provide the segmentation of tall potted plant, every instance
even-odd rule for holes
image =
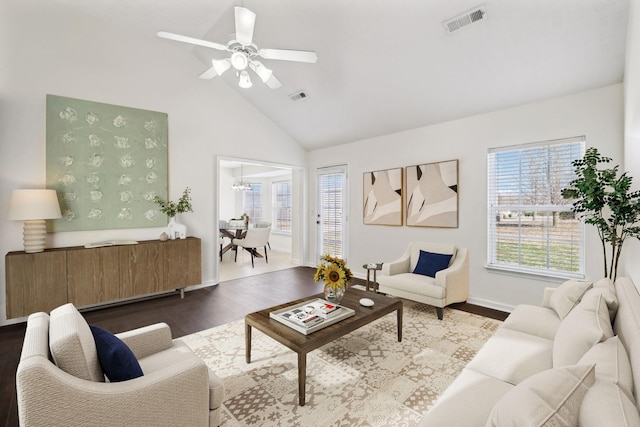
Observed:
[[[569,187],[561,190],[562,196],[566,199],[574,199],[572,210],[576,215],[597,228],[602,245],[605,277],[615,280],[617,275],[618,264],[625,240],[629,237],[640,238],[640,227],[636,225],[640,218],[640,191],[631,191],[632,177],[625,172],[619,175],[619,165],[605,169],[601,165],[610,163],[613,159],[601,156],[596,148],[591,147],[587,149],[582,159],[573,160],[572,164],[575,169],[576,178],[570,182]]]

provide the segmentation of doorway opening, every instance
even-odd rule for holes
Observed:
[[[301,249],[303,209],[302,196],[303,180],[303,169],[299,167],[247,159],[218,157],[218,193],[217,216],[218,226],[214,242],[218,242],[216,262],[217,283],[264,273],[290,268],[301,265],[302,256]],[[251,252],[233,244],[232,237],[243,238],[250,228],[271,228],[266,249],[268,257],[264,257],[265,248],[261,247],[256,250],[260,257],[254,259],[252,267]]]

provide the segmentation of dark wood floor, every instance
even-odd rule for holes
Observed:
[[[219,285],[185,293],[184,299],[180,299],[179,295],[174,295],[112,307],[82,312],[88,322],[115,333],[124,331],[163,321],[169,325],[175,338],[244,318],[246,314],[296,299],[313,295],[322,292],[323,285],[312,280],[315,269],[307,267],[298,267],[291,269],[225,282]],[[15,375],[24,336],[25,324],[0,327],[0,427],[18,425],[15,385]],[[455,308],[502,320],[506,317],[506,313],[462,303],[451,306]],[[354,279],[354,283],[363,283],[358,279]]]

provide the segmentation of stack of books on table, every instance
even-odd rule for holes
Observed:
[[[271,318],[297,331],[306,335],[354,315],[355,311],[349,308],[343,306],[330,303],[322,299],[316,299],[301,303],[279,310],[270,313]]]

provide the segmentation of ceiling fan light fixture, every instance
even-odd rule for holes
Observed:
[[[249,64],[254,71],[261,79],[265,84],[273,74],[273,71],[265,66],[259,61],[254,61]]]
[[[231,67],[231,62],[229,58],[225,58],[227,59],[219,60],[213,59],[212,61],[212,65],[214,69],[218,76],[220,76]]]
[[[245,68],[250,67],[271,90],[282,86],[281,82],[273,74],[272,70],[257,61],[252,60],[257,56],[265,59],[287,61],[314,63],[318,60],[316,52],[310,51],[279,49],[269,49],[259,48],[257,44],[253,42],[253,35],[255,27],[256,14],[248,9],[236,5],[234,9],[235,19],[235,32],[230,40],[225,45],[191,37],[162,31],[157,32],[157,36],[166,39],[231,53],[230,57],[224,60],[212,60],[212,66],[197,77],[207,80],[220,76],[230,68],[234,68],[239,79],[239,86],[243,88],[252,88],[252,82]]]
[[[239,87],[246,89],[252,87],[252,83],[250,78],[249,75],[246,70],[244,70],[240,72],[239,77]]]
[[[245,69],[249,65],[249,61],[247,56],[245,53],[240,51],[237,51],[232,54],[230,59],[231,63],[236,70],[241,71]]]

